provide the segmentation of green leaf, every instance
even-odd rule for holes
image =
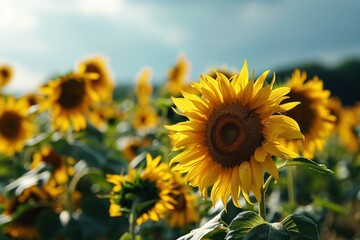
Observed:
[[[287,162],[286,165],[287,166],[302,166],[307,167],[313,170],[320,172],[324,174],[333,174],[333,171],[327,168],[324,164],[320,164],[313,161],[309,159],[302,157],[297,157],[299,158],[294,158],[294,159]]]
[[[227,231],[227,227],[221,219],[222,212],[220,212],[220,213],[206,223],[206,224],[199,228],[193,230],[189,233],[177,239],[180,240],[200,240],[204,238],[205,237],[209,238],[214,236],[220,233],[224,233]],[[223,239],[223,238],[224,237],[220,238]],[[213,239],[215,238],[210,238]]]
[[[294,214],[287,217],[281,222],[286,229],[290,232],[292,239],[307,240],[313,240],[320,239],[318,233],[317,227],[316,225],[311,219],[304,216],[300,214]]]
[[[77,160],[83,160],[88,164],[91,166],[100,167],[102,167],[107,162],[106,157],[100,154],[96,151],[88,146],[78,142],[74,142],[70,144],[64,140],[59,140],[53,144],[55,152],[59,154],[59,155],[63,155],[65,154],[67,156],[72,157]]]
[[[39,216],[36,220],[36,225],[39,232],[41,236],[41,239],[46,239],[44,240],[50,239],[54,239],[61,227],[61,223],[59,217],[59,215],[55,213],[52,209],[48,209],[50,210],[45,211],[39,215]]]
[[[336,212],[340,214],[344,215],[348,212],[346,208],[341,205],[334,202],[324,200],[318,197],[315,197],[313,204],[320,207],[328,209],[334,212]]]
[[[289,232],[282,224],[278,223],[264,223],[262,224],[257,226],[253,228],[242,238],[234,237],[236,238],[230,238],[228,239],[255,240],[291,240],[293,239]]]
[[[229,226],[229,229],[226,236],[225,240],[232,239],[240,239],[246,235],[250,230],[259,225],[266,223],[264,219],[261,216],[254,212],[250,211],[245,211],[240,213],[232,220],[232,221]]]
[[[119,239],[120,240],[132,240],[131,235],[127,232],[123,234]]]
[[[130,234],[130,233],[127,232],[123,234],[119,239],[120,240],[132,240],[132,238]],[[135,236],[135,240],[139,240],[142,238],[139,236]]]

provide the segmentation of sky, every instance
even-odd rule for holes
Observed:
[[[134,82],[137,75],[143,67],[151,67],[153,71],[152,83],[159,84],[165,81],[167,70],[176,63],[179,54],[183,54],[190,62],[191,66],[190,80],[196,80],[200,74],[207,72],[210,67],[225,65],[231,69],[240,69],[246,58],[249,68],[259,74],[266,69],[274,70],[307,62],[318,62],[328,65],[334,65],[350,57],[360,57],[360,30],[358,26],[360,22],[360,0],[303,0],[299,1],[279,0],[199,0],[195,1],[185,0],[180,1],[164,0],[0,0],[0,64],[11,64],[14,69],[14,79],[6,89],[8,93],[34,90],[49,77],[72,70],[78,61],[88,57],[100,54],[108,58],[110,68],[118,84]]]

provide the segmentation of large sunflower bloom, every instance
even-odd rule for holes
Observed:
[[[132,209],[134,203],[135,204],[148,203],[146,207],[141,209],[139,213],[136,222],[139,225],[149,220],[158,221],[163,218],[168,210],[174,208],[175,200],[171,197],[174,193],[172,182],[172,175],[166,163],[160,163],[160,156],[153,159],[150,154],[146,154],[146,159],[147,167],[142,171],[137,171],[131,168],[126,176],[118,175],[107,175],[107,181],[115,185],[114,186],[111,193],[110,203],[111,203],[109,211],[110,216],[119,216],[123,215],[122,209]],[[135,200],[133,196],[130,200],[129,195],[135,196],[137,200]]]
[[[305,141],[298,140],[288,141],[287,145],[292,150],[308,158],[312,158],[316,150],[321,151],[325,144],[326,139],[331,133],[334,126],[335,116],[331,115],[330,110],[328,107],[328,100],[331,92],[323,89],[323,83],[317,76],[306,82],[307,77],[305,72],[301,73],[298,69],[293,72],[290,82],[288,84],[291,89],[290,93],[288,95],[290,98],[284,101],[298,101],[302,103],[298,106],[288,111],[286,114],[298,122],[300,129],[305,137]]]
[[[191,94],[183,93],[184,98],[173,98],[173,101],[180,111],[181,114],[190,120],[166,127],[176,133],[169,135],[174,142],[174,150],[186,149],[171,160],[171,165],[177,164],[173,169],[182,173],[187,173],[185,179],[193,186],[198,186],[202,194],[206,197],[208,188],[212,185],[211,196],[213,205],[220,197],[225,207],[230,194],[235,205],[241,208],[238,199],[241,192],[249,203],[249,190],[254,193],[257,201],[261,201],[262,169],[264,169],[278,180],[278,170],[271,156],[275,156],[286,159],[291,159],[299,155],[287,149],[280,143],[280,139],[302,139],[303,137],[296,122],[286,115],[273,114],[291,109],[299,103],[280,104],[290,90],[287,86],[273,90],[275,76],[269,85],[263,86],[266,77],[269,71],[265,72],[255,81],[249,77],[246,60],[241,71],[229,80],[223,74],[219,74],[216,80],[206,75],[202,75],[199,83],[193,84],[202,94],[202,98]]]
[[[107,58],[100,56],[96,56],[94,57],[86,59],[79,64],[79,72],[92,73],[98,74],[95,78],[90,81],[91,88],[98,93],[102,101],[108,101],[112,99],[113,91],[115,87],[112,76],[108,67]]]
[[[26,101],[22,100],[16,100],[12,97],[5,99],[0,97],[0,153],[10,156],[17,152],[21,151],[25,143],[32,135],[34,131],[34,127],[29,120],[27,115],[28,107]]]
[[[1,89],[11,81],[13,75],[13,71],[11,67],[12,66],[7,65],[4,65],[0,66],[0,89]]]
[[[184,184],[185,182],[183,177],[178,173],[174,173],[174,189],[178,192],[174,196],[175,201],[176,199],[176,204],[174,205],[174,209],[168,211],[166,218],[168,224],[172,227],[176,227],[180,228],[192,223],[197,222],[199,219],[198,213],[196,209],[196,202],[198,198],[195,194],[192,194],[188,186]]]
[[[89,114],[91,105],[92,107],[98,99],[97,93],[91,88],[88,77],[92,77],[93,75],[76,73],[71,73],[50,82],[39,90],[45,95],[46,99],[42,102],[40,107],[42,111],[50,109],[51,113],[52,125],[55,130],[66,131],[72,126],[74,131],[78,131],[86,127],[86,119]]]

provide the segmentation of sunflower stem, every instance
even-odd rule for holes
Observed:
[[[261,194],[261,201],[259,203],[259,214],[266,222],[266,210],[265,193],[266,189],[262,186],[260,190]]]
[[[287,181],[288,197],[288,201],[289,203],[292,207],[295,206],[295,192],[294,179],[294,175],[293,168],[287,168]]]
[[[70,184],[71,186],[71,181],[69,171],[70,166],[68,161],[66,157],[65,159],[66,169],[66,174],[67,180],[65,185],[64,198],[64,207],[70,214],[73,212],[73,208],[72,197],[73,191],[71,191]],[[69,132],[64,133],[64,137],[66,141],[70,144],[72,144],[74,140],[72,133],[72,130],[67,131]]]
[[[129,219],[129,232],[132,240],[135,240],[135,229],[137,217],[135,206],[136,206],[136,202],[134,202],[131,209]]]

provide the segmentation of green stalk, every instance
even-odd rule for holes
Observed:
[[[287,171],[287,181],[288,197],[288,201],[289,203],[292,207],[295,206],[295,192],[294,177],[294,173],[293,168],[288,168]]]
[[[137,204],[134,202],[132,206],[129,218],[129,232],[132,240],[135,240],[135,229],[137,217],[135,206]]]
[[[73,212],[72,193],[70,186],[71,182],[71,176],[69,175],[69,171],[68,171],[70,167],[66,157],[65,156],[66,169],[67,181],[65,185],[65,189],[63,199],[64,197],[64,206],[65,210],[69,212],[70,214]],[[73,134],[72,129],[71,129],[64,133],[64,139],[70,144],[74,142]]]
[[[265,194],[266,188],[265,190],[262,186],[261,189],[261,201],[259,203],[259,214],[266,222],[266,207],[265,198]]]

